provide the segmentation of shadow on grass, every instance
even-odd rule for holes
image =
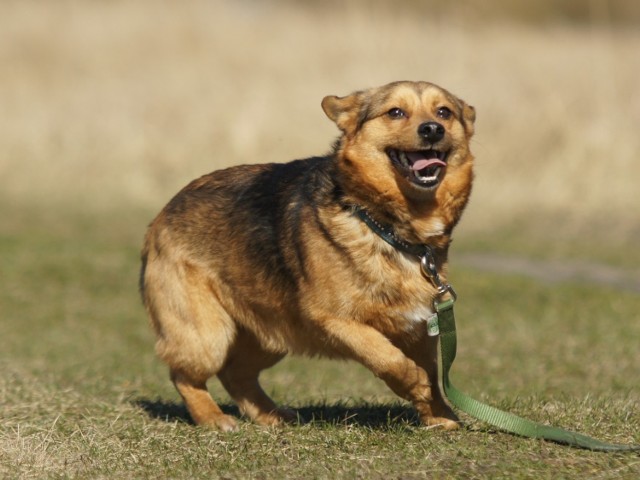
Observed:
[[[419,425],[418,415],[407,405],[391,403],[379,404],[363,402],[356,404],[348,403],[320,404],[303,406],[294,409],[298,416],[301,424],[330,425],[337,425],[348,426],[353,425],[379,429],[385,429]],[[150,417],[172,423],[177,422],[193,424],[184,404],[159,400],[137,399],[131,403],[146,412]],[[221,404],[220,407],[224,413],[236,417],[241,416],[237,406],[230,404]]]
[[[409,405],[396,403],[386,403],[380,404],[363,402],[355,404],[351,403],[318,404],[305,406],[295,409],[302,423],[306,423],[334,425],[354,425],[380,429],[395,428],[410,425],[415,426],[419,424],[419,419],[416,413]]]

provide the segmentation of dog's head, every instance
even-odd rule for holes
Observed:
[[[378,196],[380,200],[401,196],[413,202],[425,203],[435,198],[438,190],[465,190],[465,196],[469,193],[472,175],[471,164],[473,159],[469,150],[469,141],[474,132],[475,110],[460,99],[443,89],[431,83],[402,81],[363,91],[359,91],[345,97],[327,96],[322,100],[322,107],[329,118],[335,122],[343,134],[338,143],[337,154],[341,170],[350,178],[357,182],[363,194]]]

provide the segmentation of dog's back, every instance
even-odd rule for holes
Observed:
[[[142,257],[141,290],[144,302],[154,318],[160,315],[167,316],[167,321],[153,322],[160,335],[158,349],[164,359],[161,330],[179,316],[167,314],[166,305],[156,306],[157,302],[183,306],[179,310],[187,310],[186,304],[211,302],[210,293],[226,312],[233,312],[233,321],[248,328],[253,312],[257,311],[272,323],[267,329],[267,337],[274,337],[277,322],[291,326],[286,307],[296,293],[299,281],[306,276],[305,258],[307,254],[302,233],[317,223],[317,208],[337,201],[338,194],[333,177],[333,158],[317,157],[284,164],[271,164],[233,167],[206,175],[192,182],[174,197],[152,223],[147,233]],[[180,287],[187,275],[193,276],[198,270],[208,278],[209,294],[197,299],[181,298],[191,293]],[[279,345],[278,350],[287,351],[290,340]],[[195,322],[195,317],[190,314],[187,324]],[[235,335],[231,330],[226,336]]]

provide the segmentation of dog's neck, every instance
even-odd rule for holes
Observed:
[[[371,214],[363,207],[357,205],[353,207],[355,215],[359,217],[369,228],[381,238],[395,248],[405,253],[422,258],[430,248],[428,245],[422,244],[409,243],[400,237],[392,226],[381,223],[371,216]]]
[[[430,251],[446,252],[450,241],[449,235],[444,235],[439,232],[435,235],[429,237],[427,242],[422,242],[417,243],[410,241],[392,225],[375,218],[367,209],[360,205],[350,205],[346,207],[351,209],[355,215],[367,225],[372,231],[386,242],[398,250],[409,255],[420,258]]]

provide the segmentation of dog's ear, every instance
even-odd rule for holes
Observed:
[[[342,131],[347,135],[354,134],[360,127],[366,118],[366,107],[363,92],[356,92],[345,97],[329,96],[324,97],[321,104],[325,113],[338,127]]]
[[[467,137],[471,137],[474,133],[474,125],[476,118],[476,111],[474,107],[461,100],[462,106],[463,106],[462,111],[462,116],[464,124],[465,130],[467,133]]]

